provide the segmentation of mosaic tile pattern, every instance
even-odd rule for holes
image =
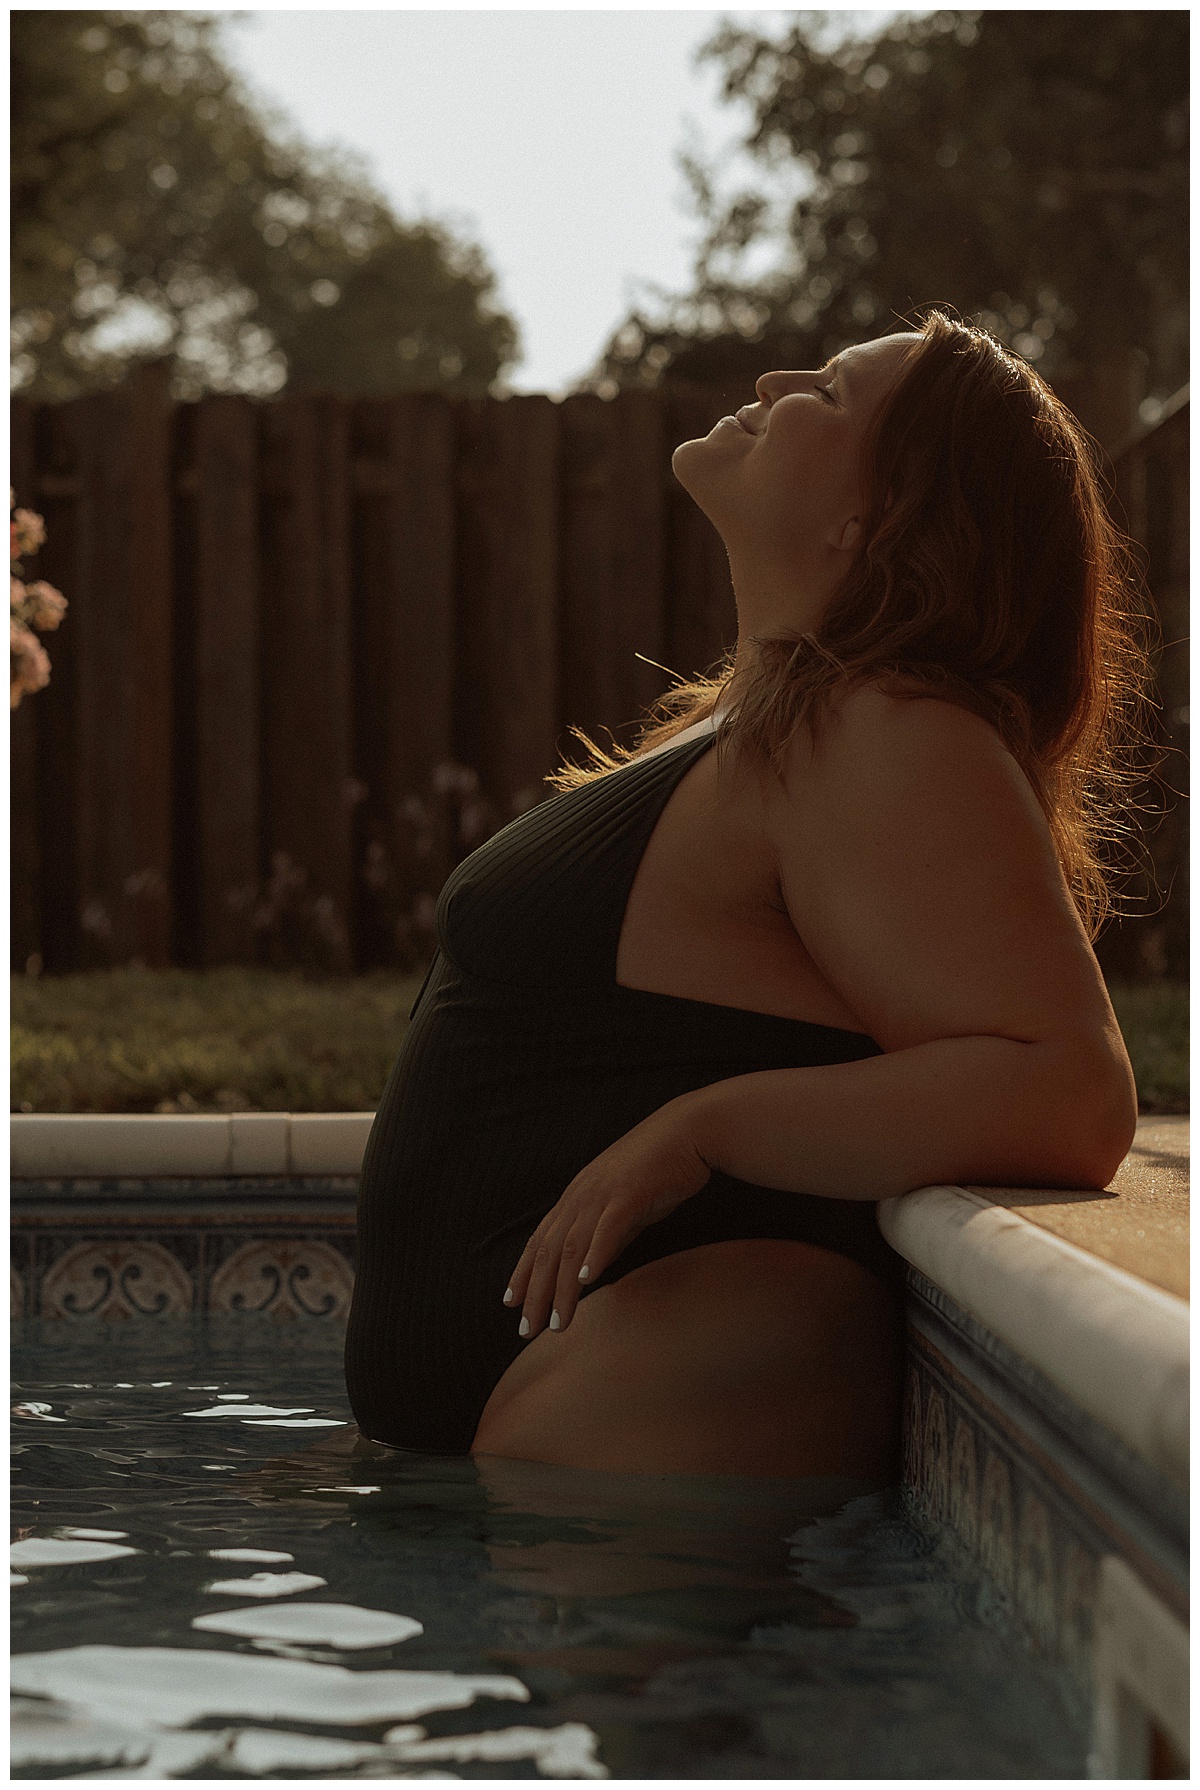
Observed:
[[[248,1311],[282,1317],[346,1320],[353,1288],[353,1273],[346,1256],[329,1242],[311,1238],[258,1240],[240,1245],[222,1263],[209,1282],[206,1310],[219,1314]]]
[[[948,1523],[988,1578],[1035,1653],[1061,1664],[1085,1708],[1092,1696],[1091,1658],[1100,1561],[1107,1553],[1120,1555],[1155,1593],[1187,1620],[1186,1502],[1135,1462],[1119,1458],[1116,1444],[1087,1433],[1087,1423],[1023,1364],[1005,1360],[1003,1351],[923,1277],[910,1271],[903,1472],[919,1506],[933,1523]]]
[[[152,1239],[119,1239],[77,1242],[58,1255],[41,1278],[38,1300],[40,1315],[53,1318],[96,1317],[110,1321],[146,1316],[187,1315],[194,1309],[195,1287],[192,1275],[172,1251]]]
[[[150,1316],[263,1313],[284,1321],[343,1324],[349,1308],[354,1276],[354,1181],[343,1178],[327,1181],[198,1183],[109,1182],[13,1183],[10,1310],[13,1319],[127,1321]]]

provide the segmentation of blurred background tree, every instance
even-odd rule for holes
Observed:
[[[216,18],[189,12],[19,11],[12,14],[13,374],[23,397],[61,399],[112,386],[140,360],[173,357],[176,395],[318,389],[358,395],[437,386],[463,394],[483,395],[518,354],[517,328],[496,303],[495,281],[481,250],[434,221],[401,222],[351,157],[299,144],[256,109],[219,53]]]
[[[1137,349],[1150,393],[1167,396],[1187,379],[1189,13],[1185,11],[978,11],[903,15],[872,36],[845,36],[846,14],[796,13],[776,37],[755,26],[727,21],[700,53],[722,70],[724,98],[749,105],[752,123],[744,145],[761,174],[746,190],[721,196],[713,172],[694,156],[682,158],[703,230],[693,290],[632,314],[610,340],[592,383],[595,387],[751,378],[767,364],[818,365],[849,342],[881,331],[919,304],[940,300],[988,326],[1051,377]]]

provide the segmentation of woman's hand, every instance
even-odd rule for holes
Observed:
[[[506,1305],[524,1304],[520,1335],[535,1336],[548,1324],[552,1331],[567,1328],[579,1300],[581,1283],[595,1280],[640,1232],[669,1213],[704,1186],[712,1172],[693,1135],[694,1100],[684,1095],[656,1111],[595,1158],[572,1182],[529,1240],[503,1298]]]

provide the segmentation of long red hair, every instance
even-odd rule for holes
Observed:
[[[1150,621],[1136,561],[1104,502],[1100,450],[1036,371],[987,332],[934,309],[918,326],[920,335],[864,441],[862,473],[866,502],[862,545],[816,631],[803,636],[760,638],[748,667],[733,680],[731,659],[714,676],[678,683],[656,707],[633,748],[604,752],[583,736],[590,762],[561,769],[550,781],[563,790],[602,774],[709,715],[727,691],[723,749],[747,751],[780,771],[797,728],[818,738],[838,690],[869,680],[902,696],[927,695],[958,703],[990,722],[1023,769],[1042,806],[1082,921],[1093,938],[1114,905],[1113,886],[1134,860],[1131,802],[1152,761]]]

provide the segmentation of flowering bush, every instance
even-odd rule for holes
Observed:
[[[50,660],[33,630],[49,631],[58,627],[67,607],[67,601],[60,592],[45,581],[24,582],[21,561],[26,556],[36,554],[46,538],[42,517],[29,510],[15,507],[15,496],[10,487],[10,709],[16,709],[24,694],[31,694],[46,686],[50,676]]]
[[[436,944],[436,902],[443,880],[450,870],[503,824],[503,816],[482,793],[478,774],[468,766],[448,760],[433,767],[421,793],[410,793],[398,804],[392,817],[396,825],[386,832],[378,817],[368,824],[368,836],[360,874],[389,960],[406,968],[427,962]]]
[[[328,895],[315,895],[309,888],[309,872],[282,849],[272,852],[270,877],[259,890],[232,890],[226,898],[234,910],[253,901],[252,925],[261,938],[268,963],[277,970],[297,967],[316,974],[347,969],[350,957],[350,939],[333,899]]]

